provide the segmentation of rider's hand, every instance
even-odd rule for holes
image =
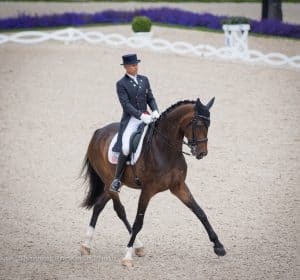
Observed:
[[[156,110],[154,111],[153,111],[151,115],[153,119],[158,119],[160,115],[158,111]]]
[[[148,114],[143,113],[140,118],[145,124],[148,124],[152,122],[152,117]]]

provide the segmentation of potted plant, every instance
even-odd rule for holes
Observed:
[[[227,47],[234,48],[240,51],[247,51],[248,49],[248,33],[250,29],[249,19],[248,19],[244,17],[231,17],[225,19],[221,21],[222,25],[222,29],[224,30],[225,36],[225,44]]]
[[[135,36],[144,40],[150,39],[152,37],[153,33],[149,31],[151,31],[152,23],[151,19],[145,16],[138,16],[134,17],[131,24],[133,32],[134,32]]]

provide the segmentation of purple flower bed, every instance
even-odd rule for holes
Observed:
[[[23,14],[13,18],[0,19],[0,30],[24,28],[49,27],[66,26],[81,26],[87,24],[112,23],[113,24],[126,23],[130,23],[135,16],[139,15],[148,16],[153,22],[180,25],[190,27],[205,27],[211,29],[218,30],[222,29],[221,21],[227,18],[226,16],[216,16],[208,13],[200,14],[178,9],[166,8],[155,8],[153,9],[143,9],[132,11],[119,11],[109,10],[92,14],[84,13],[69,13],[38,16],[31,16]],[[261,21],[251,20],[250,19],[251,31],[255,33],[265,34],[277,36],[282,36],[294,38],[300,38],[300,25],[289,24],[276,21],[266,20]]]

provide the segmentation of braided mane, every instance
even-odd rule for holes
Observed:
[[[164,120],[165,120],[168,115],[177,108],[181,106],[181,105],[192,104],[196,104],[196,101],[186,100],[181,100],[167,108],[164,112],[162,112],[159,118],[159,119],[156,120],[154,124],[154,128],[158,128],[159,124]],[[150,132],[150,136],[148,138],[148,142],[151,142],[152,140],[153,133]],[[153,132],[156,133],[157,131]]]
[[[166,118],[168,114],[178,107],[182,105],[189,104],[195,104],[196,102],[197,101],[185,100],[181,100],[183,101],[179,101],[176,103],[167,108],[161,115],[157,122],[157,123],[162,120]]]

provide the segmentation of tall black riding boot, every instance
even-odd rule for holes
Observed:
[[[118,161],[116,168],[115,177],[110,187],[110,190],[115,192],[119,192],[119,190],[121,186],[121,181],[120,181],[123,174],[124,169],[128,156],[124,155],[122,151],[119,156]]]

